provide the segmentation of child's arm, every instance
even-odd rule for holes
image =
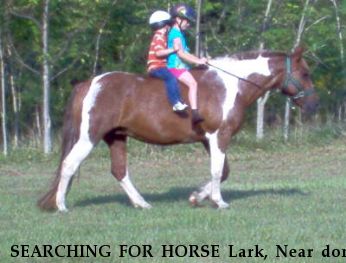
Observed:
[[[172,49],[165,49],[157,50],[155,53],[156,56],[159,57],[166,57],[171,54],[176,52],[178,51],[174,48],[170,48]]]
[[[207,63],[207,59],[205,58],[200,58],[190,53],[184,52],[183,48],[182,47],[181,39],[180,38],[176,38],[173,43],[174,47],[177,51],[177,55],[182,59],[188,62],[188,63],[202,65],[200,64],[205,64]]]

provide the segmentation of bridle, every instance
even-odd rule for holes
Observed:
[[[315,90],[313,86],[310,87],[305,89],[300,81],[293,77],[292,72],[292,63],[291,59],[288,55],[286,58],[286,77],[284,82],[281,88],[281,90],[294,100],[296,100],[300,98],[308,97],[314,94]],[[296,88],[297,92],[293,95],[289,95],[287,91],[290,84],[291,84]]]

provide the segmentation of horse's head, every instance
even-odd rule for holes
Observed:
[[[292,98],[293,102],[297,105],[302,108],[303,112],[310,113],[314,113],[318,107],[319,98],[315,91],[312,81],[309,68],[307,64],[302,55],[304,50],[298,46],[291,55],[286,57],[286,73],[284,81],[282,87],[282,92]]]

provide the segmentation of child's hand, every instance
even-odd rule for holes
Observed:
[[[200,60],[199,64],[202,65],[206,65],[208,61],[208,59],[204,57],[202,58],[200,58]]]

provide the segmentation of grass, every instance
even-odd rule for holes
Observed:
[[[222,186],[223,198],[232,204],[229,209],[222,211],[216,210],[207,202],[200,208],[191,208],[187,201],[189,194],[209,179],[209,161],[201,147],[192,145],[178,146],[166,148],[154,147],[131,141],[129,158],[131,178],[146,200],[154,206],[152,210],[138,210],[133,208],[125,195],[109,172],[110,163],[105,146],[99,146],[82,166],[66,202],[71,212],[65,214],[40,212],[35,205],[38,197],[47,189],[58,161],[57,152],[48,158],[31,149],[22,150],[11,154],[7,159],[0,159],[0,262],[167,262],[263,262],[262,258],[229,258],[229,245],[234,245],[234,253],[242,249],[253,248],[257,244],[268,256],[266,262],[345,262],[345,257],[323,258],[320,253],[328,244],[334,249],[346,250],[346,242],[346,194],[346,145],[344,137],[335,138],[329,135],[327,140],[310,139],[313,143],[303,140],[296,144],[292,142],[286,144],[273,140],[262,143],[245,143],[247,134],[243,135],[229,151],[228,157],[231,165],[231,176]],[[30,246],[30,255],[35,245],[110,245],[111,257],[69,258],[10,258],[11,248],[13,244]],[[187,257],[161,258],[162,246],[166,245],[219,245],[219,257]],[[119,257],[121,244],[132,245],[151,245],[154,258],[143,258]],[[276,258],[276,245],[287,246],[293,249],[313,249],[312,258]],[[183,247],[180,247],[179,253],[183,253]]]

